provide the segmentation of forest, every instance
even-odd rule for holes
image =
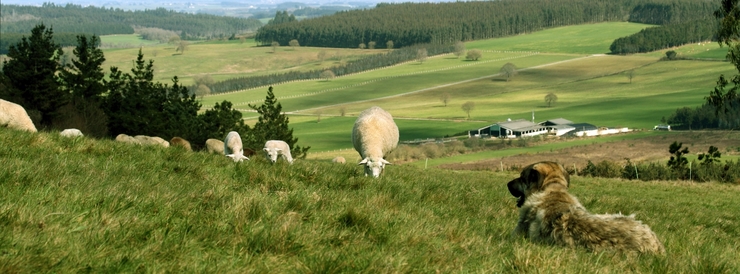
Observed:
[[[23,35],[28,35],[37,24],[43,23],[53,29],[58,43],[64,46],[74,46],[76,42],[75,37],[81,34],[89,35],[133,34],[135,27],[153,27],[178,32],[181,39],[189,40],[204,39],[217,39],[247,32],[254,31],[262,25],[258,19],[251,19],[200,14],[189,14],[172,11],[161,8],[155,10],[133,11],[127,11],[120,9],[108,9],[91,6],[85,7],[73,4],[57,5],[49,2],[40,7],[13,5],[0,5],[0,15],[2,19],[0,26],[0,54],[6,54],[9,45],[17,43]]]
[[[274,41],[286,45],[291,39],[297,39],[300,44],[306,46],[354,48],[363,43],[374,42],[382,44],[391,39],[397,48],[422,43],[449,43],[493,38],[528,33],[547,28],[570,25],[611,21],[625,21],[663,25],[679,24],[699,20],[712,19],[713,3],[693,0],[654,0],[620,1],[560,0],[548,1],[526,0],[504,0],[500,1],[470,2],[379,4],[374,9],[345,11],[334,15],[280,24],[267,25],[259,29],[255,37],[258,42],[268,45]]]

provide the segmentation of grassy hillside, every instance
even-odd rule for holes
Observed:
[[[187,152],[179,149],[134,146],[106,140],[63,139],[56,133],[29,133],[0,129],[0,244],[0,273],[81,272],[194,272],[243,273],[246,269],[257,272],[374,272],[452,272],[625,273],[735,273],[740,271],[737,246],[740,235],[738,215],[740,188],[736,185],[671,182],[636,182],[573,177],[571,190],[591,212],[634,214],[653,229],[666,246],[666,256],[635,256],[610,252],[598,253],[537,244],[509,236],[517,217],[517,209],[505,186],[515,173],[456,172],[403,165],[390,166],[380,179],[367,179],[357,165],[333,165],[327,161],[298,161],[293,165],[269,164],[259,156],[238,165],[222,156]]]
[[[292,48],[286,45],[277,48],[274,53],[272,47],[257,47],[252,38],[243,42],[239,41],[216,41],[192,43],[187,46],[184,53],[176,52],[177,45],[165,44],[141,45],[142,52],[146,60],[154,60],[155,70],[155,81],[170,83],[173,76],[177,76],[183,84],[189,85],[193,83],[193,76],[202,75],[209,75],[216,81],[248,76],[278,73],[293,70],[307,71],[335,66],[360,57],[364,55],[382,52],[384,50],[336,49],[328,49],[304,47]],[[116,66],[127,72],[132,68],[132,60],[135,60],[140,48],[138,43],[132,48],[124,48],[104,49],[106,60],[102,67],[107,71],[110,66]],[[103,44],[109,43],[135,43],[135,37],[103,36],[101,39]],[[322,63],[318,57],[319,51],[324,51],[326,56]]]
[[[608,51],[609,41],[638,31],[648,25],[625,23],[602,23],[552,29],[525,35],[467,43],[467,49],[483,49],[483,58],[475,63],[449,55],[430,57],[424,63],[410,62],[387,68],[326,80],[304,81],[275,85],[274,91],[283,108],[291,117],[291,124],[301,146],[312,146],[311,154],[318,153],[330,159],[336,154],[330,151],[352,148],[349,138],[353,117],[368,106],[377,105],[390,111],[399,121],[402,140],[443,137],[509,119],[531,119],[533,110],[537,121],[561,117],[578,122],[586,122],[601,126],[623,126],[631,128],[651,128],[680,107],[700,105],[720,74],[730,75],[734,70],[730,63],[722,62],[724,48],[719,48],[717,43],[699,43],[673,49],[682,56],[712,58],[716,61],[684,61],[658,62],[665,52],[625,56],[591,55]],[[274,54],[271,48],[255,47],[252,41],[241,43],[233,41],[193,44],[182,55],[174,54],[174,46],[144,47],[145,57],[155,59],[156,76],[167,82],[172,72],[188,81],[190,76],[208,73],[218,80],[241,75],[279,72],[284,69],[311,69],[341,62],[337,58],[320,63],[315,55],[322,50],[331,55],[343,56],[342,61],[378,51],[280,47]],[[256,115],[247,105],[262,103],[266,94],[266,87],[206,97],[202,99],[204,108],[210,108],[214,103],[229,99],[253,124]],[[129,66],[138,49],[105,51],[108,60],[123,67]],[[498,75],[500,68],[509,61],[519,67],[519,74],[508,82]],[[476,106],[468,118],[460,106],[467,101],[473,101]],[[544,96],[551,92],[559,97],[552,107],[546,107]],[[439,97],[450,93],[450,103],[445,107]],[[342,108],[346,113],[346,117],[339,117]],[[626,73],[633,71],[631,82]],[[151,57],[155,49],[159,52],[156,57]],[[585,49],[577,44],[589,45]],[[320,112],[321,122],[316,123]]]

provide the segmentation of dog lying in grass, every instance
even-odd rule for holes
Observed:
[[[518,198],[517,205],[520,209],[519,219],[513,234],[524,236],[535,242],[573,247],[583,247],[593,251],[599,251],[607,249],[616,249],[622,251],[632,251],[647,253],[663,254],[665,250],[655,233],[646,225],[635,219],[633,215],[627,216],[620,214],[591,214],[580,204],[576,197],[568,193],[569,181],[569,176],[565,169],[559,164],[554,162],[538,162],[524,168],[519,178],[514,179],[507,184],[509,191],[513,196]]]

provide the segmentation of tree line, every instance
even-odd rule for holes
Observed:
[[[146,61],[140,49],[131,72],[125,72],[111,66],[108,80],[101,65],[106,61],[97,36],[77,35],[77,45],[73,51],[75,58],[68,64],[62,66],[58,59],[64,54],[62,47],[54,41],[52,29],[41,24],[32,29],[30,37],[23,37],[18,44],[9,46],[8,59],[3,62],[3,69],[0,75],[0,98],[19,104],[24,107],[35,125],[41,129],[55,129],[76,128],[93,137],[113,137],[121,134],[158,136],[167,139],[177,136],[189,140],[195,148],[202,147],[209,138],[221,139],[231,130],[239,132],[246,147],[254,149],[261,148],[267,140],[285,140],[291,147],[291,151],[295,157],[305,157],[308,147],[296,146],[297,138],[292,137],[292,130],[288,126],[289,121],[275,97],[270,86],[264,105],[249,105],[261,115],[258,123],[251,128],[243,122],[241,112],[233,109],[230,101],[224,101],[199,114],[201,105],[187,88],[179,83],[177,76],[173,77],[171,86],[154,81],[153,60]]]
[[[435,55],[454,52],[454,45],[430,44],[420,44],[399,49],[385,53],[377,54],[368,56],[361,59],[349,62],[347,64],[329,69],[335,77],[389,66],[416,59],[417,55],[419,49],[425,49],[428,55]],[[234,78],[222,81],[216,82],[209,86],[212,93],[221,93],[270,85],[297,80],[320,79],[322,75],[327,69],[318,69],[309,71],[295,71],[265,75]],[[191,89],[195,90],[197,86],[192,86]]]
[[[255,36],[256,41],[265,45],[275,42],[283,45],[294,39],[305,46],[353,48],[362,43],[393,41],[395,46],[400,47],[425,43],[449,43],[493,38],[531,32],[547,28],[570,25],[611,21],[682,23],[707,17],[706,13],[710,13],[712,5],[700,0],[642,0],[632,1],[582,0],[557,0],[547,1],[525,0],[503,0],[501,1],[472,1],[466,2],[378,4],[374,9],[344,11],[328,16],[278,24],[267,25],[259,29]],[[656,6],[668,9],[667,15],[656,18]]]
[[[0,53],[6,53],[9,45],[16,43],[21,39],[16,34],[29,33],[37,24],[42,23],[51,27],[59,34],[63,33],[84,34],[88,36],[95,35],[99,36],[113,34],[134,34],[134,26],[159,28],[177,32],[182,39],[209,39],[227,37],[233,34],[237,34],[255,30],[262,25],[258,19],[251,19],[200,14],[190,14],[167,10],[163,8],[152,10],[134,11],[90,6],[84,7],[72,4],[58,5],[51,3],[44,3],[42,7],[0,4],[0,14],[2,18],[0,42]],[[55,38],[62,38],[58,34]]]
[[[717,39],[716,35],[718,23],[712,14],[717,5],[708,2],[700,1],[687,1],[680,4],[670,3],[649,3],[637,5],[630,14],[630,21],[647,24],[662,25],[657,27],[646,28],[637,33],[617,39],[610,46],[611,53],[618,54],[642,53],[693,43]]]

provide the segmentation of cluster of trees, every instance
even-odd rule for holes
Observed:
[[[341,66],[330,68],[332,75],[330,78],[393,65],[412,60],[417,60],[420,49],[425,49],[428,55],[436,55],[446,53],[454,52],[454,45],[428,44],[424,44],[401,48],[387,53],[372,55],[346,64]],[[216,82],[209,86],[212,94],[220,93],[257,87],[275,84],[295,80],[318,79],[327,79],[328,74],[326,69],[317,69],[303,72],[299,71],[293,71],[285,73],[235,78],[222,81]]]
[[[295,38],[304,46],[340,47],[349,48],[357,47],[360,43],[392,41],[399,47],[423,43],[450,43],[499,37],[531,32],[546,28],[569,25],[610,21],[622,21],[626,19],[636,22],[660,22],[673,24],[691,21],[706,17],[698,15],[703,11],[711,12],[712,4],[694,0],[648,0],[626,1],[555,0],[551,1],[517,0],[505,0],[501,1],[466,1],[468,2],[378,4],[375,9],[343,11],[330,16],[309,19],[282,24],[267,25],[258,30],[255,39],[266,46],[275,41],[283,45]],[[662,10],[655,12],[657,6]]]
[[[644,53],[691,43],[701,42],[715,39],[715,34],[717,30],[717,20],[711,19],[704,19],[643,29],[639,32],[632,35],[616,39],[610,46],[610,50],[612,54],[621,54]]]
[[[0,53],[6,53],[7,47],[20,41],[20,37],[12,34],[23,34],[28,33],[40,22],[52,27],[59,33],[72,33],[72,37],[82,34],[89,35],[130,34],[134,33],[133,25],[144,27],[154,27],[177,32],[182,39],[206,39],[227,37],[235,33],[241,33],[255,30],[262,26],[260,20],[200,14],[189,14],[172,11],[161,8],[153,10],[133,11],[127,11],[120,9],[109,9],[91,6],[84,7],[72,4],[58,5],[51,3],[44,3],[42,7],[0,4],[0,15],[3,19],[0,30],[3,35],[0,38]],[[62,37],[55,35],[57,40]],[[56,42],[66,46],[61,41]]]
[[[717,38],[720,44],[729,48],[727,58],[735,67],[738,72],[730,78],[720,75],[716,86],[705,99],[706,103],[701,106],[693,109],[686,107],[679,109],[666,120],[677,129],[698,129],[709,128],[736,129],[740,128],[740,97],[738,93],[740,86],[740,43],[736,40],[740,33],[740,10],[738,6],[740,0],[722,0],[720,7],[713,14],[719,21],[719,27],[717,31]]]
[[[76,58],[69,64],[61,66],[58,60],[63,53],[61,46],[54,42],[53,31],[42,24],[33,29],[29,38],[24,37],[18,44],[11,46],[0,77],[0,98],[23,105],[39,129],[53,129],[78,128],[90,136],[96,137],[115,136],[119,134],[159,136],[168,139],[177,136],[187,139],[197,148],[202,146],[208,138],[222,139],[228,131],[238,131],[244,140],[245,146],[253,149],[260,148],[266,140],[276,139],[288,142],[295,157],[305,157],[308,147],[296,146],[297,138],[292,137],[292,129],[288,128],[288,119],[282,112],[282,108],[275,98],[270,86],[264,105],[249,105],[261,115],[258,123],[252,128],[244,124],[241,112],[232,108],[232,104],[226,100],[199,115],[201,105],[186,87],[179,84],[176,75],[172,80],[172,86],[154,81],[153,60],[146,61],[140,50],[130,74],[112,66],[107,80],[101,66],[105,60],[97,36],[88,37],[83,35],[77,37],[78,43],[73,52]]]
[[[658,25],[658,27],[647,28],[637,33],[624,37],[615,40],[610,47],[611,54],[620,54],[643,53],[671,47],[714,39],[717,28],[717,21],[712,16],[712,12],[716,7],[715,2],[705,1],[689,1],[661,2],[643,3],[635,6],[629,16],[630,22]]]
[[[303,46],[316,46],[354,48],[360,43],[394,41],[396,47],[402,47],[423,43],[449,43],[498,37],[533,31],[548,27],[612,20],[617,20],[623,17],[621,4],[615,4],[611,1],[558,0],[545,2],[521,1],[497,1],[475,2],[378,4],[375,9],[343,11],[330,16],[314,18],[285,24],[266,26],[259,29],[255,37],[258,42],[268,44],[274,41],[284,44],[293,39],[298,39]],[[572,5],[580,5],[584,9],[572,9]]]

